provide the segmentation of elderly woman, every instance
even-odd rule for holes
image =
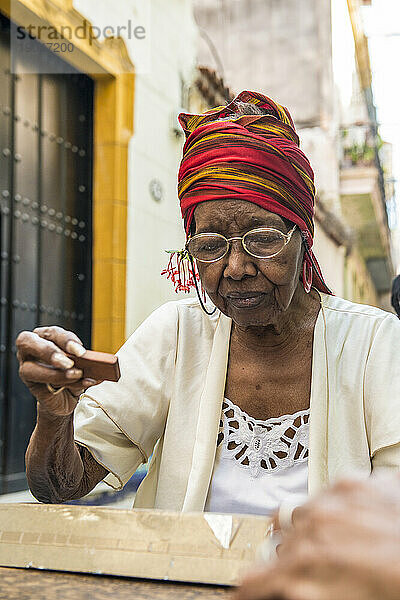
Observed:
[[[178,289],[189,289],[199,281],[212,306],[201,297],[168,302],[149,316],[118,352],[122,376],[119,383],[87,381],[64,353],[81,354],[84,350],[74,334],[53,326],[19,334],[18,343],[21,376],[38,400],[38,420],[27,451],[27,477],[33,493],[41,501],[60,502],[85,495],[102,479],[119,490],[142,463],[152,456],[148,474],[138,490],[134,506],[185,511],[203,511],[271,514],[289,497],[298,502],[354,469],[368,476],[373,471],[400,468],[400,322],[392,315],[375,308],[353,304],[330,294],[312,250],[314,199],[313,171],[302,150],[288,110],[259,93],[243,92],[230,104],[199,115],[180,115],[186,138],[179,176],[179,196],[188,240],[185,250],[172,256],[167,272]]]

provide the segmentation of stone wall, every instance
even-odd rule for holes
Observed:
[[[223,67],[225,81],[237,92],[243,89],[259,89],[290,108],[294,119],[299,123],[317,124],[330,118],[332,111],[331,27],[330,18],[330,0],[236,0],[221,2],[210,0],[195,0],[195,13],[197,21],[215,46]],[[217,67],[209,44],[203,38],[199,47],[199,63],[212,64]]]
[[[337,140],[339,115],[336,106],[332,65],[331,10],[330,0],[239,0],[214,2],[210,0],[195,0],[195,13],[197,21],[215,47],[226,83],[236,92],[245,89],[259,90],[288,107],[295,121],[305,151],[310,159],[316,175],[317,190],[334,211],[340,213],[339,191],[338,150]],[[200,40],[198,63],[216,66],[212,47],[202,36]]]

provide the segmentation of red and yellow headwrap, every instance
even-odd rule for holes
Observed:
[[[308,248],[304,260],[312,276],[312,284],[322,292],[331,293],[325,283],[318,263],[311,249],[314,235],[314,206],[315,192],[313,171],[307,158],[299,147],[299,140],[289,111],[261,93],[243,91],[227,106],[217,107],[199,115],[181,113],[178,118],[186,136],[178,178],[178,194],[187,237],[189,235],[195,208],[199,203],[220,198],[246,200],[283,217],[298,225]],[[237,116],[237,102],[252,103],[269,114],[243,115]],[[177,290],[189,291],[194,274],[190,270],[188,279],[182,285],[179,275],[183,265],[179,264],[171,278],[177,284]],[[165,272],[171,277],[171,260],[169,267]]]

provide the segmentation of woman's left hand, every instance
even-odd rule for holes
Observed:
[[[319,497],[296,509],[293,514],[293,526],[282,534],[282,542],[278,549],[278,557],[274,562],[247,576],[233,596],[235,600],[374,600],[398,600],[400,596],[400,478],[391,476],[374,480],[340,482]]]

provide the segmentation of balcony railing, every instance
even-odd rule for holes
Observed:
[[[341,129],[341,167],[344,168],[364,166],[368,167],[377,165],[377,152],[381,143],[380,139],[375,140],[369,125],[353,125]]]

